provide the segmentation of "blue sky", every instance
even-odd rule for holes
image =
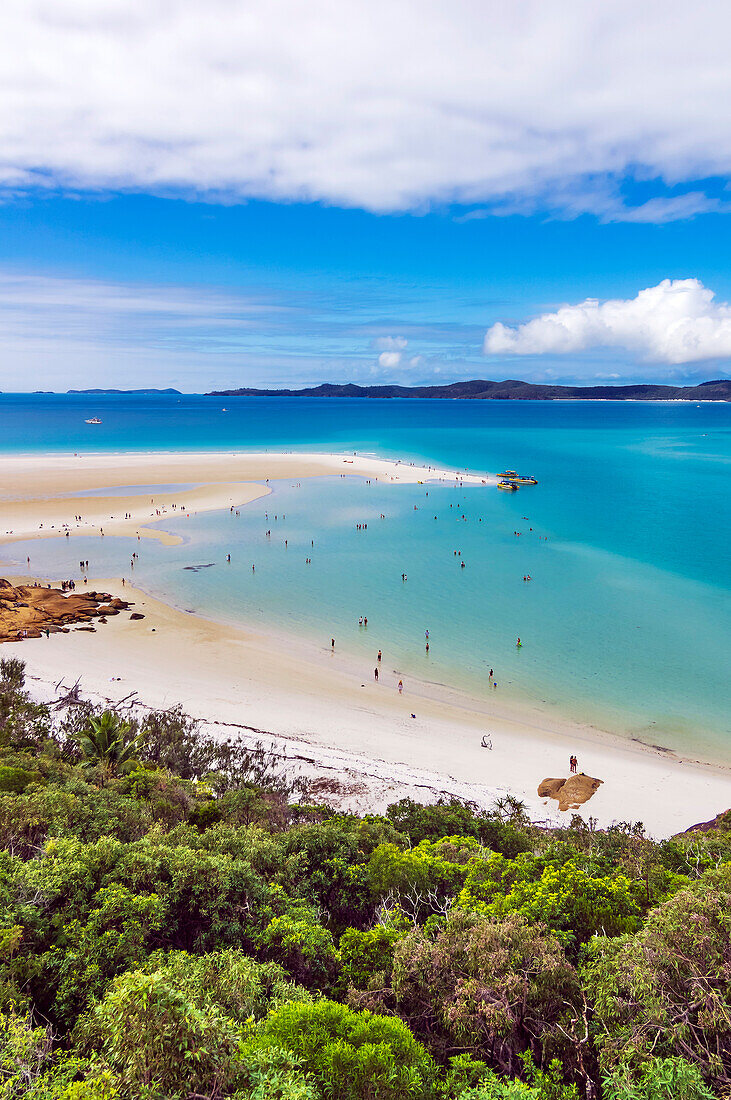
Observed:
[[[161,4],[130,0],[59,0],[53,19],[40,0],[10,0],[0,41],[7,109],[0,111],[0,390],[167,386],[193,391],[236,385],[302,385],[325,381],[425,383],[473,377],[568,381],[698,380],[728,376],[731,357],[729,173],[731,128],[724,108],[731,80],[722,44],[731,22],[727,5],[710,2],[701,17],[679,3],[607,4],[553,3],[424,2],[422,6],[348,1],[338,7],[212,0],[205,10],[191,0]]]

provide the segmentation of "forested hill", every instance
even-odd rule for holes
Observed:
[[[642,384],[622,386],[601,386],[585,387],[535,384],[511,379],[502,381],[473,380],[438,386],[409,387],[396,385],[360,386],[353,384],[326,384],[298,390],[241,388],[213,391],[204,396],[229,397],[241,396],[254,397],[342,397],[365,398],[434,398],[488,400],[684,400],[691,401],[708,400],[731,401],[731,379],[712,380],[693,386],[679,387],[667,385]]]

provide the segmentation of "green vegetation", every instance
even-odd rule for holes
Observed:
[[[407,799],[390,807],[386,817],[356,817],[309,804],[305,787],[292,788],[262,747],[204,737],[178,708],[137,719],[75,703],[54,713],[33,703],[25,690],[22,662],[0,660],[0,1100],[576,1100],[709,1100],[731,1096],[731,821],[658,844],[638,824],[601,831],[575,817],[564,830],[531,826],[520,803],[508,797],[486,813],[454,800],[425,808]]]

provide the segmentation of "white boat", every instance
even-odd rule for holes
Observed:
[[[102,423],[102,419],[95,417],[84,420],[86,424],[90,424],[97,425]]]

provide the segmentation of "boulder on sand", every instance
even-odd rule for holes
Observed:
[[[537,792],[540,797],[550,797],[558,800],[560,811],[578,808],[590,799],[603,783],[600,779],[589,777],[583,773],[579,773],[568,778],[546,778],[539,784]]]

